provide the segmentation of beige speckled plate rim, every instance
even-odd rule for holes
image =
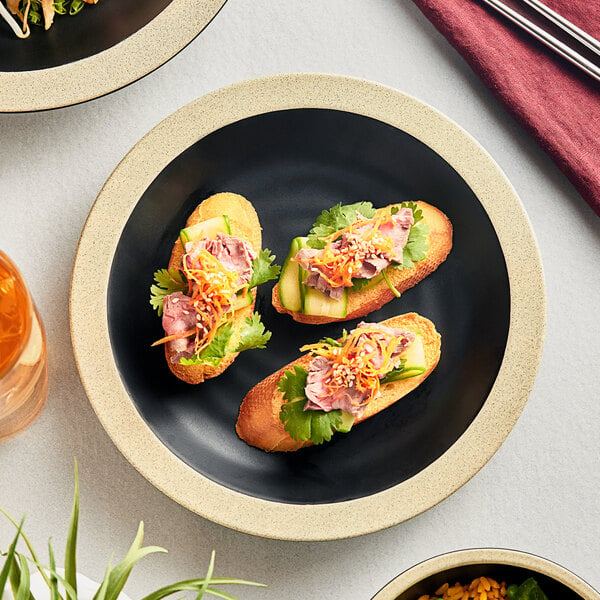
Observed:
[[[542,269],[535,238],[519,200],[503,173],[482,147],[453,122],[429,106],[398,91],[373,82],[336,75],[302,73],[277,75],[247,81],[217,90],[185,106],[158,125],[129,152],[105,184],[88,217],[78,246],[71,284],[71,333],[76,360],[86,392],[103,426],[123,454],[153,484],[182,505],[211,520],[237,530],[271,538],[298,540],[325,540],[357,536],[395,525],[432,507],[468,481],[496,452],[518,419],[531,390],[541,355],[545,325],[545,294]],[[505,255],[511,290],[511,317],[505,357],[492,390],[473,423],[448,451],[420,473],[394,487],[368,497],[331,504],[301,505],[268,501],[233,491],[197,473],[172,453],[145,424],[125,390],[113,358],[107,323],[107,292],[110,269],[120,234],[135,204],[160,171],[187,148],[210,133],[246,117],[276,110],[311,107],[341,110],[372,117],[404,130],[432,148],[457,170],[478,197],[492,221]],[[410,306],[399,305],[399,311],[410,312]]]
[[[0,113],[26,112],[65,107],[94,99],[117,90],[145,76],[168,61],[192,41],[211,21],[227,0],[173,0],[170,4],[145,26],[121,42],[99,53],[84,59],[49,69],[17,72],[0,72]]]
[[[548,576],[565,585],[586,600],[600,600],[600,594],[580,578],[570,571],[555,563],[535,555],[515,550],[492,548],[481,548],[460,550],[440,555],[427,560],[408,569],[390,582],[371,599],[374,600],[395,600],[401,594],[417,583],[430,576],[451,568],[459,566],[495,563],[500,564],[526,568]]]

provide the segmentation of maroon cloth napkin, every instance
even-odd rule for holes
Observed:
[[[520,124],[552,158],[596,213],[600,216],[600,84],[560,57],[478,0],[413,0],[423,13],[457,50],[481,79]],[[545,0],[545,4],[600,40],[600,2],[588,0]]]

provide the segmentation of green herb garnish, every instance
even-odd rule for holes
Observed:
[[[303,410],[307,400],[305,390],[307,378],[307,369],[294,364],[293,370],[285,370],[283,377],[277,382],[277,388],[287,401],[282,404],[279,417],[285,428],[292,438],[298,441],[311,441],[318,446],[326,441],[330,441],[333,434],[342,424],[342,410],[335,410],[327,412],[320,410]]]
[[[321,249],[325,247],[326,243],[323,238],[349,226],[357,220],[361,215],[366,218],[370,218],[374,217],[376,212],[371,202],[359,202],[348,205],[343,205],[340,203],[328,210],[324,210],[317,218],[310,231],[308,236],[307,245],[312,248],[317,249]]]
[[[241,338],[239,343],[235,350],[237,352],[241,352],[245,350],[256,348],[262,349],[266,348],[266,344],[270,339],[272,335],[271,331],[266,330],[264,325],[261,320],[261,315],[255,311],[252,316],[245,319],[246,326],[241,330]]]
[[[406,245],[403,250],[403,262],[400,264],[392,263],[394,267],[401,269],[413,268],[415,262],[423,260],[426,256],[429,245],[427,237],[429,233],[429,228],[423,220],[422,210],[418,208],[416,204],[412,202],[405,202],[401,204],[401,208],[409,208],[413,211],[414,222],[410,229],[408,240]]]
[[[189,288],[184,276],[179,269],[159,269],[154,274],[154,278],[155,284],[151,285],[150,291],[151,291],[150,303],[154,309],[158,311],[158,316],[162,316],[163,312],[163,302],[165,297],[175,292],[180,291],[185,293]]]
[[[260,314],[255,312],[252,316],[245,319],[245,325],[241,332],[241,338],[238,346],[232,349],[230,344],[233,333],[233,325],[230,321],[219,327],[210,345],[203,349],[199,355],[194,355],[188,358],[180,358],[179,364],[187,366],[201,364],[208,364],[216,368],[228,353],[235,352],[241,352],[245,350],[256,348],[265,348],[267,343],[271,337],[272,333],[266,329],[261,320]]]
[[[229,322],[220,326],[217,330],[212,342],[197,355],[194,355],[189,358],[180,358],[180,364],[188,366],[198,364],[208,364],[217,367],[228,352],[228,346],[233,333],[233,324]]]
[[[275,255],[272,255],[270,250],[265,248],[266,249],[261,249],[256,259],[252,262],[253,272],[250,280],[248,284],[248,288],[253,288],[261,284],[278,278],[281,268],[279,265],[274,265],[272,264],[276,257]]]

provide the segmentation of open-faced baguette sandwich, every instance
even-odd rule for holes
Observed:
[[[266,451],[293,451],[308,445],[319,444],[330,440],[334,432],[348,432],[354,423],[358,423],[378,413],[408,394],[425,380],[438,363],[441,349],[441,337],[430,320],[415,313],[409,313],[388,319],[380,323],[360,323],[356,329],[336,340],[328,338],[300,349],[308,353],[269,376],[251,389],[242,402],[236,426],[237,433],[246,443]]]
[[[151,304],[161,317],[165,336],[152,345],[164,344],[167,363],[171,371],[179,378],[189,383],[198,383],[221,374],[235,359],[240,351],[255,348],[264,348],[272,333],[265,330],[258,313],[253,313],[257,285],[278,277],[280,267],[272,264],[275,257],[266,249],[261,250],[261,229],[257,214],[249,201],[239,195],[231,193],[219,193],[203,201],[190,216],[173,247],[168,269],[161,269],[154,274],[155,284],[151,286]]]
[[[422,201],[390,205],[376,210],[369,201],[346,205],[339,204],[320,214],[307,237],[298,237],[293,240],[278,283],[273,289],[272,302],[277,312],[290,314],[297,321],[314,324],[348,320],[364,316],[377,309],[420,281],[436,269],[446,258],[452,246],[452,226],[446,215],[436,208]]]

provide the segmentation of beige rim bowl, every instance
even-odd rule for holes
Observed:
[[[96,98],[121,88],[141,78],[165,63],[194,39],[210,22],[227,0],[173,0],[168,6],[144,27],[115,46],[82,60],[52,68],[32,71],[12,72],[0,72],[0,112],[28,112],[68,106]]]
[[[273,538],[296,540],[323,540],[350,537],[390,527],[423,512],[450,495],[478,472],[502,444],[517,420],[531,391],[541,354],[545,324],[545,295],[542,270],[536,243],[523,208],[509,182],[485,150],[453,122],[429,106],[396,90],[369,81],[324,74],[287,74],[247,81],[210,93],[177,111],[147,134],[121,162],[102,189],[84,227],[74,265],[71,290],[71,332],[76,360],[86,392],[103,426],[123,454],[153,484],[176,501],[208,519],[240,531]],[[123,227],[140,197],[164,167],[194,143],[226,125],[257,114],[295,108],[334,109],[371,117],[407,132],[436,151],[465,179],[488,213],[505,254],[511,293],[510,325],[505,356],[491,392],[474,421],[450,449],[420,473],[391,488],[363,498],[331,504],[296,504],[273,502],[239,493],[216,483],[192,469],[165,447],[140,416],[124,387],[115,364],[109,338],[107,318],[107,293],[111,264]]]
[[[449,569],[462,566],[495,564],[519,567],[531,570],[534,578],[536,574],[543,574],[561,583],[572,590],[584,600],[600,600],[600,594],[578,577],[561,566],[540,557],[526,553],[512,550],[487,548],[455,551],[432,558],[413,567],[403,573],[393,580],[374,596],[372,600],[395,600],[414,585],[434,575],[442,574]],[[402,600],[418,600],[418,596],[413,597]]]

